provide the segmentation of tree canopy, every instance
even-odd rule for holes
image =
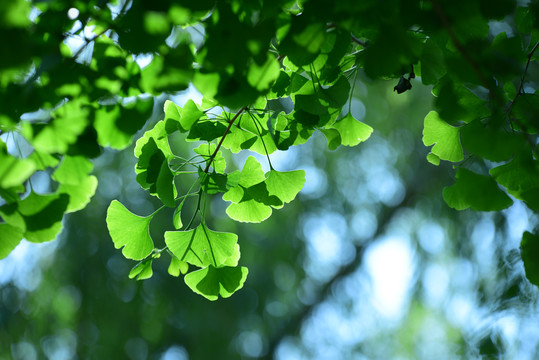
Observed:
[[[113,245],[131,267],[127,277],[139,280],[151,278],[158,263],[164,263],[170,276],[182,276],[187,287],[210,301],[231,296],[248,282],[249,270],[240,254],[251,240],[237,235],[245,231],[218,219],[217,209],[239,223],[263,223],[292,204],[306,183],[305,170],[279,167],[271,157],[324,137],[328,150],[362,147],[377,131],[386,132],[393,126],[361,116],[353,110],[359,84],[383,80],[391,81],[392,96],[409,98],[422,89],[430,89],[435,100],[424,115],[402,108],[403,118],[420,135],[428,164],[421,184],[405,189],[397,205],[407,206],[413,194],[427,193],[430,176],[451,176],[451,183],[432,182],[437,194],[452,210],[501,214],[517,201],[535,215],[539,210],[538,109],[537,63],[539,40],[539,3],[510,0],[348,1],[297,0],[255,1],[169,1],[38,1],[16,0],[0,4],[1,50],[7,55],[0,58],[0,257],[5,258],[24,239],[37,244],[54,240],[63,231],[65,215],[87,208],[100,187],[122,187],[122,182],[112,177],[100,184],[93,167],[111,150],[128,150],[137,184],[153,198],[154,209],[149,210],[125,199],[112,199],[100,221],[105,221]],[[539,233],[534,229],[522,230],[519,255],[529,282],[539,286]],[[175,103],[175,96],[193,86],[203,97]],[[366,111],[379,100],[371,98]],[[220,198],[225,204],[213,205]]]

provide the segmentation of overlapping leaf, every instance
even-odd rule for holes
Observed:
[[[247,277],[248,273],[248,269],[244,267],[224,267],[216,268],[211,265],[207,267],[190,273],[185,276],[185,283],[190,287],[192,291],[203,296],[209,300],[213,301],[218,299],[219,295],[224,298],[227,298],[237,291],[242,288]]]
[[[200,267],[207,267],[209,264],[215,267],[219,267],[224,265],[235,266],[240,256],[239,247],[237,243],[238,238],[236,234],[230,233],[218,232],[211,230],[204,224],[201,224],[194,229],[187,231],[169,231],[165,232],[165,241],[170,251],[181,261]]]
[[[456,175],[457,180],[455,184],[449,187],[444,188],[443,193],[443,198],[450,207],[459,210],[470,209],[480,211],[498,211],[509,207],[513,202],[498,186],[496,182],[492,177],[480,175],[463,168],[459,168]]]

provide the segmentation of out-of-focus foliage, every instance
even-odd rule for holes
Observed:
[[[116,338],[130,358],[157,356],[170,348],[180,359],[185,348],[193,358],[215,357],[212,349],[226,349],[227,356],[256,357],[298,351],[297,357],[354,358],[357,352],[371,358],[392,358],[391,346],[374,349],[341,346],[340,357],[316,351],[329,336],[313,336],[309,331],[329,308],[353,308],[361,302],[346,283],[363,281],[358,272],[368,244],[393,231],[413,238],[427,226],[405,212],[413,206],[419,217],[448,229],[447,238],[464,237],[475,220],[494,225],[493,238],[504,236],[500,228],[516,207],[528,215],[539,210],[537,61],[539,8],[537,2],[495,1],[299,1],[37,1],[16,0],[0,5],[0,47],[5,55],[0,60],[0,257],[7,257],[23,239],[37,244],[53,240],[63,231],[69,237],[34,296],[5,287],[5,324],[14,331],[2,336],[13,357],[62,357],[56,351],[69,351],[98,358],[124,357],[112,347]],[[496,265],[487,269],[501,284],[496,291],[484,273],[470,280],[478,285],[478,309],[490,300],[501,307],[526,303],[534,293],[515,268],[518,258],[530,282],[537,284],[536,231],[529,220],[519,229],[520,252],[492,244]],[[507,334],[488,333],[473,341],[465,336],[467,329],[444,313],[442,327],[456,353],[492,356],[519,351],[507,345]],[[183,276],[188,288],[208,299],[227,298],[243,287],[243,295],[213,306],[170,288],[175,280],[161,275]],[[134,169],[133,179],[153,198],[140,200],[123,174],[113,174],[120,157]],[[204,325],[190,333],[176,326],[195,322],[214,323],[219,331],[234,323],[230,334],[239,345],[230,345],[230,337],[213,336]],[[443,266],[427,257],[441,253],[422,241],[413,253],[426,259],[417,266]],[[126,272],[126,262],[96,244],[109,235],[123,257],[138,261]],[[442,252],[464,259],[473,258],[474,239]],[[402,327],[403,356],[430,357],[412,349],[417,344]],[[110,311],[97,304],[110,296],[103,290],[81,288],[105,283],[107,290],[126,304],[110,302]],[[193,84],[203,98],[181,102],[175,96]],[[306,245],[295,240],[293,219],[300,213]],[[410,297],[414,320],[426,318],[421,300]],[[307,171],[275,161],[282,153],[302,158],[295,164]],[[433,105],[414,95],[426,86],[433,90]],[[58,322],[41,322],[27,331],[26,319],[58,318]],[[390,79],[391,85],[367,90],[366,83]],[[117,319],[116,314],[128,314],[128,309],[139,311],[142,317]],[[130,149],[135,138],[134,155],[113,155],[112,150]],[[300,345],[285,336],[294,334],[303,325]],[[433,200],[443,198],[450,208],[465,211],[460,216]],[[314,144],[338,151],[333,155],[320,154]],[[49,304],[25,304],[57,294]],[[122,323],[137,322],[123,335],[118,329]],[[166,339],[173,333],[193,338],[189,341]],[[152,278],[142,284],[120,280],[119,276],[140,280]],[[246,313],[256,316],[244,325],[238,319]],[[347,287],[341,299],[332,295],[338,287]],[[69,259],[91,259],[84,268]],[[299,204],[285,206],[303,190]],[[309,178],[320,181],[309,191]],[[209,338],[200,348],[199,334]],[[76,237],[93,241],[71,243]],[[281,241],[271,245],[272,233]],[[341,242],[343,237],[364,239]],[[85,213],[64,216],[85,208]],[[387,123],[399,116],[400,124]]]

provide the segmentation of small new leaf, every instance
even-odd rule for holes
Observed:
[[[152,277],[153,273],[152,267],[153,257],[150,257],[146,259],[137,264],[130,272],[128,276],[131,279],[135,278],[137,280],[144,280]]]

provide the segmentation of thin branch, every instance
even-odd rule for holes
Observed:
[[[522,75],[519,87],[507,110],[507,114],[509,114],[511,110],[512,107],[519,96],[523,94],[523,88],[526,75],[533,55],[539,46],[539,42],[538,41],[527,56],[527,63],[526,63],[524,71]]]
[[[352,34],[350,34],[352,41],[353,41],[358,44],[365,48],[367,46],[365,42],[362,41]]]
[[[204,170],[205,173],[208,173],[209,169],[217,154],[225,138],[229,132],[233,124],[239,115],[244,112],[247,108],[247,106],[244,106],[238,111],[229,123],[228,127],[227,128],[217,146],[215,150],[211,156],[205,169]]]
[[[435,11],[440,19],[450,38],[456,49],[460,52],[462,56],[471,66],[475,72],[482,84],[493,94],[492,84],[484,75],[480,67],[474,59],[470,55],[457,38],[450,23],[443,10],[439,3],[435,0],[429,0],[433,6]]]

